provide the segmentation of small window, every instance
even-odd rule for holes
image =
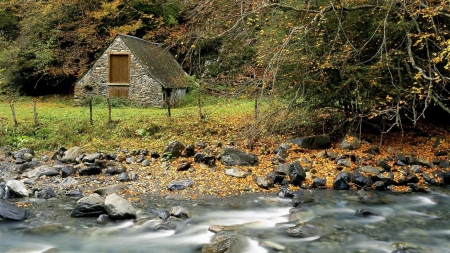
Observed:
[[[108,86],[108,96],[112,98],[128,98],[129,88],[128,86]]]
[[[130,81],[130,55],[128,54],[110,54],[109,57],[109,83],[129,83]]]

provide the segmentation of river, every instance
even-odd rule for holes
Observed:
[[[46,200],[30,199],[30,210],[37,214],[37,218],[21,222],[0,222],[0,252],[47,252],[90,252],[95,253],[110,252],[202,252],[202,247],[209,242],[214,234],[207,229],[213,225],[230,226],[227,235],[235,235],[239,242],[232,252],[322,252],[392,252],[400,249],[405,250],[397,252],[450,252],[450,188],[437,188],[431,193],[390,194],[386,192],[376,192],[368,193],[375,201],[367,201],[355,191],[316,190],[312,193],[313,201],[293,209],[290,199],[271,195],[253,194],[221,198],[205,198],[197,201],[162,198],[154,196],[141,196],[142,202],[134,204],[138,211],[138,219],[100,224],[96,223],[96,218],[71,218],[67,216],[76,204],[76,199],[66,198],[58,198]],[[176,221],[174,226],[163,229],[154,228],[163,221],[155,215],[158,210],[168,210],[173,206],[183,206],[191,212],[191,218]],[[303,238],[291,237],[285,232],[286,228],[302,223],[317,224],[324,228],[324,234]],[[356,211],[363,209],[377,215],[356,215]]]

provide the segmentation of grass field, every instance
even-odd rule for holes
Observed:
[[[14,102],[14,107],[18,124],[14,125],[10,101],[5,98],[0,100],[0,146],[9,146],[14,149],[28,147],[42,152],[53,151],[60,147],[80,146],[87,151],[114,151],[118,149],[162,149],[168,142],[176,139],[187,144],[193,144],[199,141],[239,141],[245,138],[243,126],[249,123],[249,119],[253,118],[254,101],[245,99],[217,99],[215,103],[210,103],[202,107],[203,120],[200,119],[198,106],[194,105],[171,109],[171,117],[168,117],[168,110],[159,108],[143,108],[126,105],[113,106],[111,112],[112,123],[108,123],[108,108],[105,100],[94,103],[93,110],[93,125],[90,125],[90,113],[89,106],[83,106],[75,107],[71,97],[54,97],[26,98],[22,97]],[[38,125],[34,121],[34,100],[37,100]]]

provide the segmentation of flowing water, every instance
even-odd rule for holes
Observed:
[[[450,189],[442,188],[430,193],[420,193],[397,195],[384,193],[376,197],[377,201],[363,202],[355,191],[340,192],[329,190],[316,190],[312,196],[314,201],[293,209],[290,199],[282,198],[272,195],[247,195],[217,199],[211,198],[198,201],[191,201],[152,197],[143,197],[143,202],[134,205],[138,208],[138,219],[103,224],[98,224],[95,218],[69,218],[68,215],[76,204],[76,200],[70,198],[49,200],[30,199],[32,211],[37,214],[37,218],[21,222],[0,222],[0,252],[90,252],[94,253],[109,252],[201,252],[203,245],[209,243],[214,234],[207,229],[212,225],[220,225],[229,226],[226,235],[235,235],[238,243],[233,252],[312,252],[392,252],[397,249],[402,249],[406,252],[450,252]],[[157,210],[169,210],[173,206],[183,206],[191,212],[192,217],[188,219],[178,220],[166,229],[154,229],[163,221],[156,216]],[[290,237],[284,230],[302,222],[319,225],[325,229],[322,235],[303,238]],[[379,215],[356,216],[357,209],[368,210]]]

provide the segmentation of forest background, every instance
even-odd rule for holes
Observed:
[[[308,129],[309,133],[343,134],[370,129],[381,134],[408,126],[415,126],[425,119],[429,122],[444,125],[449,124],[450,104],[450,28],[450,0],[340,0],[336,1],[322,0],[299,1],[287,0],[114,0],[110,1],[58,0],[1,0],[0,5],[0,88],[4,99],[12,101],[19,95],[71,94],[74,82],[89,68],[117,34],[123,33],[160,43],[172,53],[191,77],[191,94],[196,94],[194,104],[200,101],[200,95],[251,99],[254,103],[255,125],[265,125],[265,131],[291,133]],[[261,114],[262,104],[266,105],[265,115]]]

